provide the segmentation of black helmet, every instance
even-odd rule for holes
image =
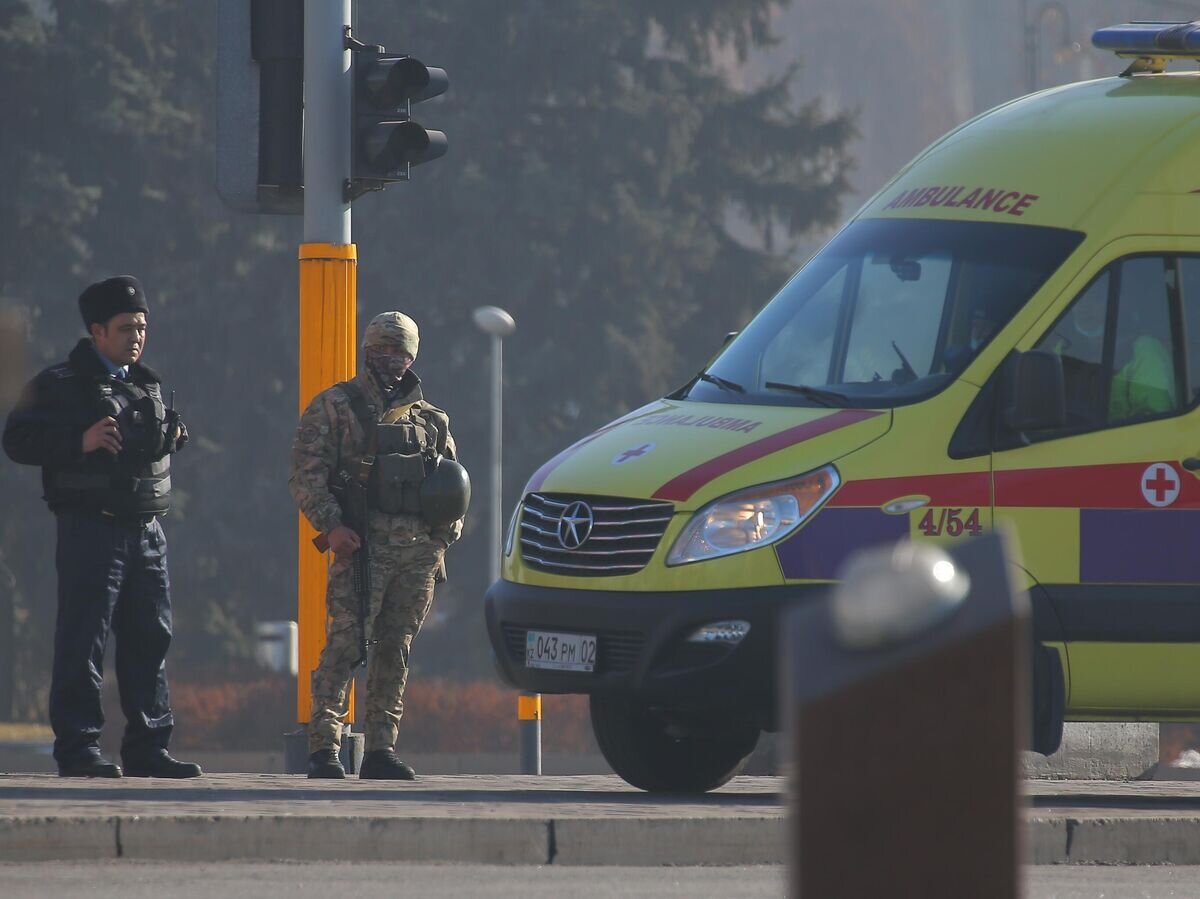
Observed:
[[[419,497],[422,517],[433,526],[448,525],[464,517],[470,502],[471,492],[470,478],[465,468],[455,461],[444,457],[438,457],[435,468],[426,475],[420,487]]]

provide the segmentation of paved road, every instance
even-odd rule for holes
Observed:
[[[508,867],[468,865],[249,863],[191,864],[119,862],[0,864],[0,894],[7,899],[43,899],[48,896],[105,899],[265,899],[272,897],[327,899],[331,896],[380,895],[490,899],[513,896],[522,899],[612,899],[631,895],[648,899],[763,899],[784,896],[787,869],[777,866],[707,868],[623,867]],[[1027,869],[1027,899],[1193,899],[1200,894],[1200,867],[1132,867],[1042,866]]]

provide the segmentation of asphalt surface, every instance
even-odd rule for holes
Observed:
[[[648,899],[761,899],[784,896],[788,871],[783,866],[697,867],[518,867],[376,863],[225,863],[193,864],[111,861],[105,862],[0,865],[0,894],[7,899],[43,899],[48,896],[99,899],[234,899],[270,899],[276,897],[325,899],[338,895],[377,895],[492,899],[497,896],[527,899],[612,899],[631,895]],[[1026,899],[1193,899],[1200,894],[1200,867],[1141,867],[1041,866],[1026,868]]]
[[[179,782],[147,779],[85,780],[42,775],[0,775],[0,861],[119,859],[182,862],[293,860],[348,861],[390,859],[395,861],[544,866],[771,865],[786,861],[786,780],[776,777],[740,777],[715,793],[685,796],[653,795],[635,790],[614,776],[447,775],[423,777],[413,783],[366,781],[310,781],[300,776],[227,774]],[[1026,781],[1029,859],[1036,864],[1200,865],[1200,782],[1112,782]],[[971,784],[944,783],[935,789],[971,790]]]

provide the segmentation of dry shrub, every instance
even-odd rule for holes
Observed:
[[[471,753],[486,752],[515,752],[518,747],[517,691],[492,681],[455,682],[450,680],[432,679],[425,681],[413,681],[406,691],[404,716],[401,726],[400,742],[406,751]],[[597,752],[592,736],[586,696],[545,695],[543,700],[542,743],[545,752]]]
[[[264,674],[240,681],[174,682],[171,687],[172,704],[177,724],[172,746],[182,749],[278,750],[283,733],[295,729],[296,683],[293,678]],[[517,691],[492,681],[461,682],[441,679],[413,680],[407,689],[399,744],[408,752],[475,753],[515,752],[518,746]],[[592,739],[586,696],[543,696],[543,750],[548,752],[589,753],[598,751]]]
[[[171,684],[171,704],[177,724],[172,745],[182,749],[279,750],[284,732],[295,729],[296,704],[295,681],[289,677],[265,674],[252,680],[226,681],[202,683],[184,682]]]

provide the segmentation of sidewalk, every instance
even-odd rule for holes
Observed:
[[[697,796],[654,796],[632,789],[614,776],[428,776],[411,783],[309,781],[299,776],[218,774],[191,781],[63,779],[46,775],[0,775],[0,861],[119,858],[200,861],[240,859],[398,860],[503,864],[741,865],[782,863],[786,858],[785,779],[774,777],[741,777],[716,793]],[[1029,781],[1029,851],[1033,863],[1148,864],[1200,864],[1200,782],[1105,782]]]

